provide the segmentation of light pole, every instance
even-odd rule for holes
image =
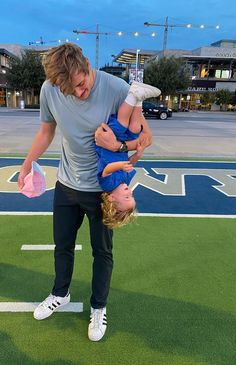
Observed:
[[[138,78],[138,60],[140,49],[137,49],[136,52],[136,66],[135,79],[137,82]]]

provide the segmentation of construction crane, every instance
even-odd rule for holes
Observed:
[[[121,36],[126,35],[138,37],[139,36],[148,36],[155,37],[156,33],[155,32],[149,33],[140,33],[136,31],[134,32],[125,32],[121,31],[115,32],[100,32],[99,30],[99,26],[97,23],[96,27],[96,31],[78,30],[73,30],[73,33],[79,34],[83,34],[96,35],[96,46],[95,65],[96,69],[98,69],[99,59],[99,39],[100,35],[111,36],[111,35],[116,36]],[[69,39],[61,40],[53,40],[47,41],[43,40],[42,36],[38,39],[40,40],[29,42],[29,45],[33,45],[38,46],[47,44],[52,43],[56,43],[58,44],[71,41]],[[80,40],[76,37],[76,41]]]
[[[96,35],[96,49],[95,64],[95,68],[98,69],[99,59],[99,39],[100,35],[111,36],[111,35],[115,36],[119,36],[128,35],[137,37],[140,36],[150,36],[155,37],[157,33],[153,32],[150,34],[135,32],[121,32],[123,31],[115,32],[100,32],[99,30],[99,26],[97,23],[96,27],[96,31],[78,30],[73,30],[74,33],[79,34],[89,34]]]
[[[99,36],[102,35],[106,35],[106,36],[111,34],[112,33],[104,32],[99,32],[99,25],[97,24],[96,28],[96,32],[92,32],[85,30],[73,30],[74,33],[79,34],[91,34],[96,35],[96,49],[95,64],[95,68],[98,69],[99,51]]]
[[[39,45],[43,45],[51,43],[55,43],[59,44],[62,43],[69,42],[69,39],[62,40],[60,39],[61,40],[56,40],[44,41],[42,37],[42,36],[38,39],[40,40],[29,42],[29,45],[34,45],[38,46]],[[77,37],[76,41],[80,40]]]
[[[200,24],[202,25],[188,24],[169,24],[168,17],[168,15],[165,20],[165,24],[161,24],[145,22],[144,25],[149,27],[150,26],[164,27],[164,34],[163,47],[163,51],[164,53],[167,47],[167,43],[168,33],[169,28],[174,28],[178,27],[187,28],[197,28],[202,29],[209,28],[218,29],[221,27],[218,25],[214,26],[212,25],[208,25]]]

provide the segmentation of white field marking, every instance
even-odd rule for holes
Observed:
[[[60,158],[58,157],[42,157],[37,160],[58,160],[59,162]],[[0,157],[0,159],[16,159],[25,160],[25,157],[19,157],[21,156],[17,157],[9,157],[4,156]]]
[[[139,216],[160,217],[178,217],[189,218],[187,217],[194,218],[236,218],[236,215],[227,215],[201,214],[179,214],[159,213],[138,213],[135,215]],[[30,216],[51,215],[54,213],[50,212],[16,212],[12,211],[14,212],[0,212],[0,215],[11,215],[16,216],[21,215]]]
[[[6,118],[4,119],[9,118],[14,119],[19,118],[19,116],[13,115],[10,114],[12,112],[8,112],[9,114],[9,115],[0,115],[1,120],[2,119]],[[31,119],[33,118],[38,120],[38,116],[34,116],[36,115],[32,116],[23,116],[24,119]]]
[[[54,250],[55,246],[54,244],[50,244],[48,245],[44,244],[40,245],[40,244],[38,245],[26,244],[24,245],[22,245],[21,250],[34,250],[38,251],[49,250]],[[76,245],[75,248],[76,251],[82,250],[82,245]]]
[[[176,218],[180,217],[185,218],[228,218],[235,219],[236,217],[236,215],[230,215],[204,214],[178,214],[160,213],[138,213],[137,216],[152,217],[172,217]]]
[[[45,216],[49,215],[51,215],[54,213],[50,212],[29,212],[25,211],[27,212],[19,211],[21,212],[17,211],[5,211],[7,212],[2,211],[1,210],[0,215],[14,215],[18,216],[16,215],[33,216],[31,215],[35,216],[42,215],[42,216],[47,215]]]
[[[40,303],[41,302],[0,302],[0,312],[33,312]],[[81,302],[71,302],[73,303],[68,303],[68,304],[57,309],[56,311],[65,312],[83,312],[83,303]]]

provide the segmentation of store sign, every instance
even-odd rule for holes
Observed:
[[[196,92],[215,92],[219,89],[216,86],[216,81],[210,80],[192,80],[192,86],[188,87],[187,91]]]
[[[233,53],[229,52],[218,52],[217,54],[216,52],[216,57],[229,58],[236,58],[236,52],[231,52]]]
[[[130,69],[129,72],[129,84],[130,84],[135,80],[139,82],[143,82],[143,69],[137,69],[137,71],[136,73],[136,69]]]
[[[236,58],[236,50],[228,47],[203,47],[202,46],[200,55],[203,56],[210,57],[223,58],[221,59],[228,58]]]
[[[201,92],[206,92],[206,91],[210,92],[214,92],[218,91],[218,88],[214,87],[216,88],[208,87],[188,87],[187,91],[188,89],[188,91]]]

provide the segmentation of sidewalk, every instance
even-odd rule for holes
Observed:
[[[23,108],[25,109],[17,108],[12,108],[4,107],[0,107],[0,113],[3,112],[11,113],[12,112],[17,112],[15,111],[20,112],[38,112],[41,110],[37,109],[33,109]]]
[[[188,112],[183,112],[181,111],[177,112],[173,112],[173,114],[180,115],[186,115],[194,113],[197,114],[212,114],[231,115],[235,115],[236,118],[236,110],[235,112],[227,111],[207,111],[195,110],[191,110]],[[28,112],[38,112],[41,110],[39,109],[33,109],[23,108],[25,109],[18,108],[0,107],[0,113],[3,112],[13,112],[17,111]]]

